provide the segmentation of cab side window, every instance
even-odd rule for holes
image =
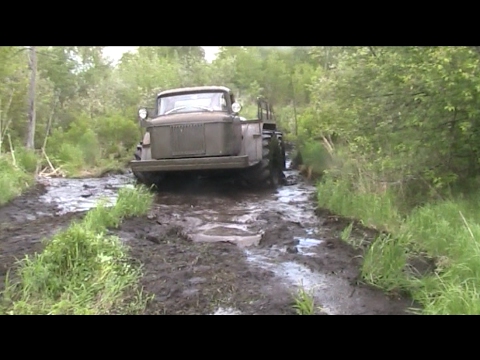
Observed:
[[[225,95],[222,95],[220,101],[222,111],[227,111],[227,101],[226,103]]]

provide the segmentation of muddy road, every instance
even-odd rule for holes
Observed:
[[[173,186],[156,194],[155,203],[148,216],[126,220],[118,230],[112,231],[130,246],[132,256],[144,264],[144,276],[142,281],[146,291],[156,296],[145,312],[149,314],[295,314],[293,307],[293,296],[301,286],[314,295],[318,314],[404,314],[411,303],[405,299],[387,297],[380,291],[358,284],[359,253],[342,242],[337,235],[344,227],[328,217],[315,215],[315,188],[304,181],[295,170],[286,171],[288,184],[276,191],[262,192],[237,188],[225,181],[200,180]],[[99,179],[74,180],[70,179],[41,179],[39,185],[29,193],[0,209],[0,279],[2,283],[7,269],[11,267],[15,259],[42,249],[41,240],[66,227],[73,219],[79,218],[101,198],[108,198],[113,204],[118,189],[124,186],[133,186],[134,181],[131,175],[116,175]]]

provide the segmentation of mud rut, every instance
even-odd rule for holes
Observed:
[[[403,314],[411,304],[406,299],[389,298],[379,291],[357,283],[359,262],[358,253],[338,239],[338,232],[344,228],[328,217],[316,216],[314,206],[315,188],[304,181],[295,170],[286,171],[288,184],[276,191],[264,192],[241,190],[224,181],[201,180],[176,186],[171,183],[170,188],[156,194],[156,201],[147,217],[126,220],[119,230],[111,231],[131,246],[131,254],[144,265],[144,276],[142,281],[146,291],[156,296],[146,309],[149,314],[293,314],[292,297],[300,285],[314,294],[319,314]],[[82,217],[102,196],[114,201],[119,188],[132,185],[134,181],[131,175],[116,175],[99,179],[74,180],[70,179],[41,179],[39,185],[29,193],[0,209],[0,288],[7,269],[11,267],[15,259],[42,249],[41,240],[66,227],[73,219]]]

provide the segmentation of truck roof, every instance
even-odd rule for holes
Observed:
[[[228,88],[223,86],[198,86],[196,87],[188,87],[172,89],[166,90],[161,92],[156,96],[162,96],[166,95],[182,93],[188,92],[192,92],[213,91],[224,91],[228,92],[232,91]]]

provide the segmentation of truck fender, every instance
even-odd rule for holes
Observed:
[[[248,156],[250,165],[253,165],[261,161],[262,157],[262,127],[260,122],[254,121],[246,121],[242,123],[242,132],[243,136],[242,147],[242,154]]]

